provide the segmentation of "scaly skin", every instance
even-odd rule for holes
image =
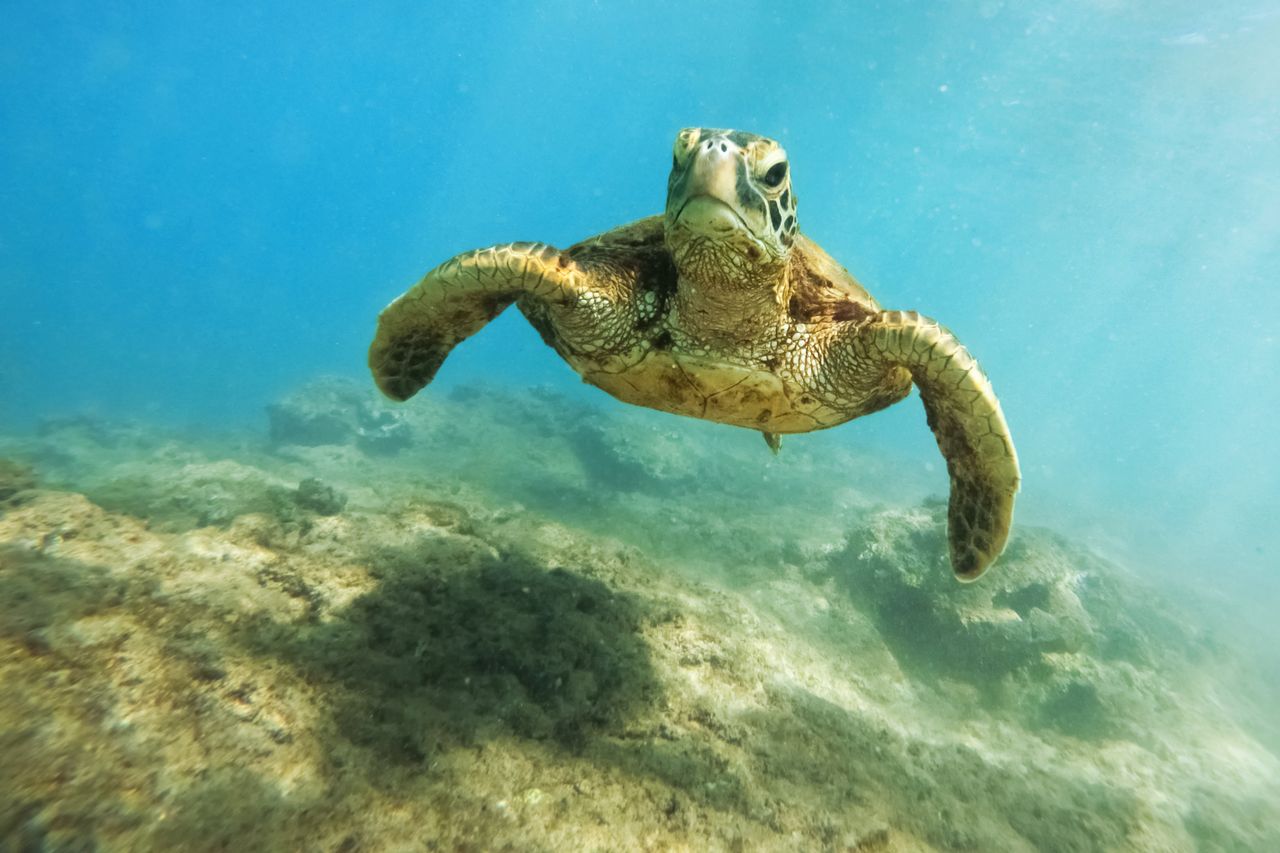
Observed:
[[[948,466],[951,484],[948,517],[950,560],[956,575],[963,580],[976,580],[1003,550],[1010,531],[1015,496],[1020,484],[1020,469],[1010,432],[990,382],[965,347],[939,323],[914,312],[886,311],[865,327],[845,331],[841,346],[832,357],[835,377],[871,370],[884,364],[906,367],[920,392],[929,423]]]
[[[786,154],[773,141],[743,133],[694,130],[678,136],[666,214],[623,226],[562,251],[543,244],[510,244],[464,253],[433,270],[382,313],[368,360],[378,386],[390,397],[403,401],[428,384],[454,345],[474,333],[513,302],[584,379],[625,402],[761,431],[776,452],[779,434],[807,432],[834,426],[901,400],[915,383],[952,479],[948,524],[951,564],[959,579],[975,580],[1001,552],[1008,537],[1020,474],[1010,433],[990,383],[965,348],[944,327],[913,312],[886,311],[828,255],[797,231],[789,175],[774,184]]]
[[[380,316],[377,335],[369,350],[368,361],[379,389],[394,400],[407,400],[429,383],[453,347],[479,330],[521,295],[553,306],[574,303],[578,295],[586,295],[585,277],[569,266],[561,251],[542,243],[517,243],[466,252],[444,262],[386,308]]]

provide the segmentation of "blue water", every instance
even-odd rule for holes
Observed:
[[[0,38],[0,421],[16,428],[68,411],[214,426],[262,422],[262,405],[319,372],[360,376],[376,312],[425,270],[464,248],[518,239],[566,244],[662,209],[672,134],[684,125],[734,126],[780,138],[791,154],[802,228],[851,269],[887,307],[922,310],[948,324],[984,363],[1006,408],[1026,475],[1019,518],[1101,534],[1154,571],[1213,577],[1215,587],[1263,609],[1276,604],[1280,462],[1274,422],[1280,409],[1276,321],[1280,310],[1280,1],[983,3],[813,4],[795,12],[782,3],[478,4],[467,10],[420,3],[5,3]],[[577,388],[576,378],[513,312],[456,353],[440,378],[447,385],[500,374],[507,382]],[[946,482],[917,401],[842,428],[841,440],[894,453]]]

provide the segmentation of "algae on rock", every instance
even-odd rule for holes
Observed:
[[[0,518],[0,849],[384,849],[435,846],[441,849],[1280,849],[1280,764],[1248,724],[1251,709],[1227,676],[1241,658],[1123,570],[1052,534],[1022,526],[1000,566],[975,585],[959,586],[945,565],[944,512],[937,504],[904,509],[813,474],[827,465],[862,466],[863,458],[790,447],[774,461],[759,441],[720,440],[722,433],[586,409],[552,396],[468,392],[398,414],[415,441],[396,458],[359,443],[364,392],[319,394],[344,413],[337,443],[187,440],[81,423],[0,449],[40,464],[45,489],[26,486]],[[608,482],[640,477],[630,491]]]
[[[34,471],[31,467],[9,459],[0,458],[0,505],[36,487],[36,480]]]

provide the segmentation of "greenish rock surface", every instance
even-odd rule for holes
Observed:
[[[36,479],[33,469],[29,466],[8,459],[0,458],[0,503],[9,501],[36,487]]]
[[[552,394],[470,389],[428,398],[396,415],[409,441],[395,456],[360,444],[359,413],[381,406],[360,388],[329,381],[293,396],[290,406],[329,410],[357,425],[321,445],[256,434],[190,438],[144,427],[75,420],[32,436],[0,438],[0,455],[41,470],[0,515],[0,850],[704,849],[709,850],[1280,850],[1280,772],[1272,700],[1248,653],[1209,630],[1212,618],[1060,535],[1022,525],[1004,558],[979,584],[958,585],[946,565],[942,506],[912,495],[910,478],[833,443],[792,441],[775,460],[757,437],[584,406]],[[902,493],[868,495],[834,481],[832,468],[893,480]]]

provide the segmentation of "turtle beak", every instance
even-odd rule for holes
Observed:
[[[676,221],[697,232],[712,235],[720,234],[747,227],[738,203],[737,193],[738,171],[746,166],[741,149],[724,137],[716,136],[699,142],[691,154],[684,191],[684,200],[676,214]]]
[[[692,199],[698,196],[707,196],[732,207],[737,203],[737,181],[739,164],[745,164],[741,149],[725,137],[713,137],[700,142],[693,153],[693,162],[689,165],[690,173],[686,190],[686,198]]]

